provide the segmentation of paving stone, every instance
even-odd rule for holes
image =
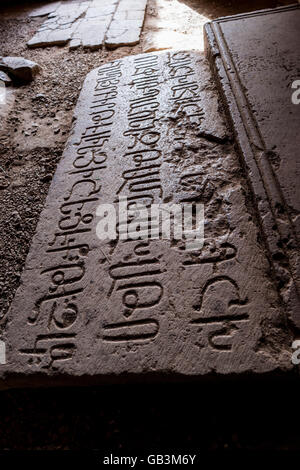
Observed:
[[[43,47],[48,46],[63,45],[67,44],[72,37],[74,31],[73,28],[65,28],[63,29],[55,29],[52,31],[47,30],[47,31],[38,32],[31,40],[26,43],[30,47]]]
[[[120,0],[119,4],[118,5],[118,11],[123,11],[140,10],[144,11],[146,7],[147,3],[147,0]]]
[[[27,44],[28,47],[44,47],[48,45],[48,32],[39,32],[35,34],[35,36],[28,41]],[[64,44],[64,43],[65,42],[61,43]]]
[[[106,36],[105,43],[107,47],[111,48],[115,48],[126,45],[130,45],[132,46],[138,44],[140,39],[141,28],[134,28],[129,26],[123,25],[123,27],[119,28],[115,26],[110,26]]]
[[[111,23],[109,29],[109,31],[116,31],[129,30],[127,29],[134,30],[140,29],[142,28],[144,19],[142,18],[131,20],[117,20],[114,18]]]
[[[111,0],[98,1],[94,0],[92,2],[72,3],[63,3],[48,15],[48,19],[43,23],[33,38],[26,44],[30,47],[39,47],[69,44],[69,49],[74,49],[82,45],[87,48],[96,49],[102,47],[106,34],[108,39],[107,43],[108,47],[117,47],[120,45],[134,45],[139,42],[141,30],[143,24],[146,2],[140,1],[127,2]],[[111,27],[107,30],[111,23]]]
[[[273,10],[268,10],[219,19],[206,26],[206,50],[228,110],[239,145],[241,158],[246,170],[256,201],[264,236],[269,250],[274,272],[291,321],[294,327],[300,328],[300,303],[299,299],[300,285],[299,249],[300,221],[299,155],[300,141],[300,106],[292,103],[292,84],[299,76],[300,50],[300,5],[294,5]]]
[[[117,5],[117,4],[119,0],[92,0],[90,4],[90,8],[92,8],[105,7],[103,8],[109,7],[112,5]]]
[[[239,174],[239,164],[231,144],[222,144],[200,134],[213,120],[218,133],[226,133],[226,124],[218,109],[218,98],[207,63],[202,54],[194,52],[169,52],[126,57],[93,70],[85,80],[75,112],[73,128],[55,175],[27,258],[20,285],[8,314],[6,330],[2,337],[6,351],[6,364],[0,365],[0,387],[47,385],[85,384],[110,382],[187,379],[241,374],[284,373],[292,368],[289,349],[291,340],[285,328],[285,320],[276,290],[268,273],[268,262],[263,248],[258,241],[259,230],[251,214]],[[95,233],[101,218],[96,212],[100,204],[115,204],[120,196],[127,197],[130,205],[141,201],[147,204],[166,202],[202,202],[205,206],[205,241],[202,250],[187,252],[185,240],[100,240]],[[212,104],[212,111],[206,110],[208,97]]]
[[[110,5],[108,6],[101,6],[94,8],[88,8],[88,9],[86,13],[85,18],[96,18],[109,15],[109,16],[113,14],[115,10],[115,5]]]
[[[141,18],[131,19],[125,19],[119,20],[114,18],[111,23],[110,28],[110,30],[135,29],[135,30],[140,29],[142,28],[144,17],[139,17]]]
[[[87,9],[90,5],[90,2],[86,1],[88,2],[82,2],[74,3],[76,2],[68,3],[62,3],[55,11],[55,15],[61,17],[71,17],[73,16],[77,18],[83,14]]]
[[[71,39],[71,40],[69,44],[69,50],[73,50],[76,49],[82,45],[81,40],[82,39],[78,39],[75,38]]]
[[[147,1],[131,0],[126,1],[120,0],[108,31],[106,37],[105,43],[107,47],[114,48],[125,45],[135,45],[139,43],[141,31],[143,25],[146,5]]]
[[[50,13],[54,12],[61,4],[61,2],[53,2],[51,3],[37,8],[30,12],[29,16],[32,17],[46,16],[47,15]]]
[[[93,22],[89,20],[82,20],[81,24],[72,37],[80,38],[82,46],[92,49],[97,49],[101,47],[104,41],[106,31],[109,23],[109,19],[100,22],[99,20]]]
[[[21,82],[29,82],[33,79],[35,75],[39,73],[41,67],[36,63],[22,57],[5,57],[1,58],[0,65],[0,70],[9,73],[10,76],[17,80]]]
[[[61,45],[65,45],[72,37],[77,25],[76,21],[85,13],[89,4],[88,2],[81,2],[83,3],[62,4],[41,26],[32,39],[27,42],[28,47],[39,47]]]
[[[141,25],[142,25],[144,20],[145,12],[144,10],[117,10],[114,15],[114,21],[135,20],[141,21]]]

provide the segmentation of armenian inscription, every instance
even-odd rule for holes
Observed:
[[[267,261],[257,241],[257,228],[247,212],[241,184],[236,175],[237,160],[230,144],[222,141],[227,132],[223,117],[217,112],[218,98],[212,86],[208,67],[202,55],[190,51],[135,56],[110,63],[94,70],[87,76],[75,112],[73,128],[61,161],[58,167],[29,253],[19,289],[9,311],[8,324],[4,339],[6,346],[6,364],[0,366],[1,386],[8,386],[15,381],[30,383],[37,375],[42,381],[69,378],[79,381],[81,376],[100,381],[122,375],[200,376],[212,373],[264,372],[289,367],[289,359],[283,349],[274,354],[271,346],[259,347],[264,336],[263,319],[272,331],[272,321],[279,321],[281,314],[276,292],[267,276]],[[205,209],[205,240],[202,250],[186,252],[184,241],[160,239],[127,239],[121,236],[125,229],[124,221],[118,220],[118,239],[104,241],[97,238],[98,204],[114,204],[125,197],[129,208],[140,202],[147,206],[164,202],[202,202]]]

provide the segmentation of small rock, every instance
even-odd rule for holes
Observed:
[[[0,176],[0,189],[5,189],[9,186],[9,182],[4,176]]]
[[[32,209],[28,208],[25,208],[25,211],[26,217],[29,216],[33,215],[32,214]]]
[[[11,216],[12,222],[14,226],[20,226],[22,220],[18,212],[17,211],[13,211],[11,214]]]
[[[52,179],[52,175],[49,173],[47,173],[47,174],[41,177],[40,180],[41,182],[46,183],[51,181]]]
[[[33,99],[34,100],[42,100],[46,99],[46,95],[42,94],[44,93],[40,93],[36,95]]]
[[[12,80],[10,78],[4,71],[0,71],[0,81],[4,82],[5,85],[8,86],[12,84]]]
[[[21,82],[30,82],[34,77],[40,70],[40,66],[34,62],[21,57],[3,57],[0,62],[0,70],[5,72],[12,76],[12,79]]]

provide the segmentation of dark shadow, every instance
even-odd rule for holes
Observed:
[[[291,0],[228,0],[180,0],[178,1],[185,4],[194,10],[210,19],[214,19],[223,16],[227,16],[258,10],[270,8],[274,8],[291,4],[296,3]]]
[[[300,416],[299,399],[299,382],[286,380],[282,382],[274,381],[267,383],[260,383],[252,380],[246,383],[235,381],[228,383],[220,382],[210,386],[206,384],[169,384],[93,387],[79,389],[75,388],[25,390],[13,390],[0,393],[0,449],[27,450],[41,449],[46,450],[60,450],[64,449],[85,450],[99,449],[107,453],[132,450],[149,453],[169,450],[177,454],[184,449],[200,452],[204,451],[239,450],[300,450],[299,421]],[[196,468],[210,468],[201,466]]]

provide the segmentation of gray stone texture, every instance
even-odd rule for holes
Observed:
[[[108,30],[105,43],[108,47],[113,48],[125,45],[136,45],[139,41],[144,19],[144,14],[146,6],[146,0],[120,0],[117,7],[115,14]]]
[[[30,47],[39,47],[69,44],[70,49],[74,49],[81,46],[91,49],[96,49],[101,47],[105,44],[110,47],[117,47],[123,45],[133,45],[139,42],[144,19],[146,4],[146,0],[106,0],[102,1],[94,0],[80,3],[73,3],[68,2],[58,5],[49,11],[48,19],[43,23],[35,35],[27,44]],[[36,17],[37,12],[33,13]],[[41,11],[47,11],[47,9]]]
[[[0,71],[0,81],[4,83],[7,87],[8,86],[12,84],[12,80],[10,78],[7,74],[6,72],[2,71]]]
[[[0,387],[45,385],[102,383],[111,381],[183,379],[286,371],[292,368],[289,349],[291,341],[276,290],[268,273],[269,264],[259,240],[259,231],[247,201],[240,170],[223,117],[218,110],[218,98],[207,63],[200,52],[170,52],[133,56],[104,65],[88,74],[75,111],[74,126],[53,180],[32,244],[18,290],[9,312],[6,331],[1,339],[5,342],[7,363],[0,366]],[[99,204],[116,203],[119,196],[127,196],[129,203],[200,202],[205,205],[205,242],[201,251],[186,252],[184,240],[100,240],[96,235],[96,228],[101,219],[96,213]]]
[[[274,9],[219,19],[206,26],[206,50],[226,104],[239,146],[241,158],[254,193],[263,233],[270,255],[275,276],[290,319],[296,328],[300,330],[300,303],[299,299],[300,285],[299,249],[300,221],[300,188],[299,183],[300,169],[300,106],[292,103],[292,83],[299,78],[300,50],[300,5]]]
[[[31,11],[29,15],[31,17],[35,17],[46,16],[51,13],[55,11],[61,4],[61,2],[52,2],[37,8]]]
[[[4,57],[0,59],[0,70],[1,70],[7,73],[15,80],[21,82],[30,82],[34,77],[40,70],[40,66],[36,63],[22,57],[15,57]]]

